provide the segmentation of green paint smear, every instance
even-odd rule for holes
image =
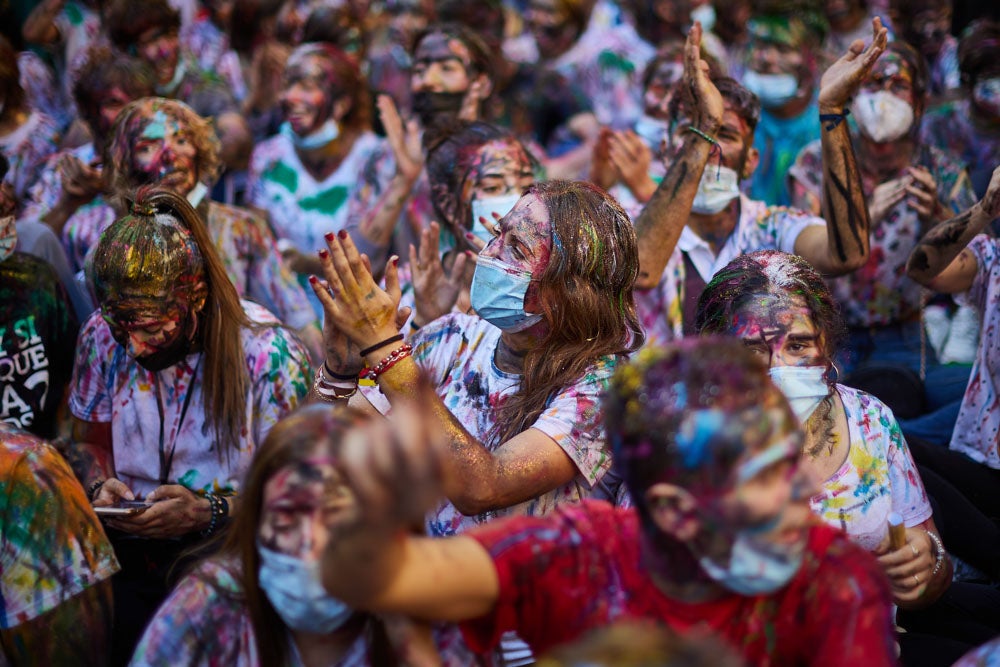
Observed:
[[[347,200],[348,192],[346,186],[338,185],[317,194],[313,196],[302,199],[299,204],[302,211],[317,211],[331,214],[336,212],[343,204]]]
[[[611,50],[604,50],[598,56],[597,62],[601,70],[618,70],[632,75],[635,69],[635,65],[621,55]]]
[[[271,168],[265,171],[262,176],[266,180],[273,182],[283,187],[288,191],[293,193],[297,190],[298,184],[298,174],[293,169],[282,163],[277,163]]]
[[[64,10],[66,17],[71,25],[78,26],[82,23],[84,18],[82,10],[76,3],[69,3],[65,5]]]
[[[166,114],[161,110],[157,110],[150,121],[143,130],[141,137],[145,139],[161,139],[165,138],[165,127],[167,120]]]
[[[178,484],[190,489],[193,488],[193,483],[197,475],[197,471],[195,469],[191,469],[182,475],[178,480]]]

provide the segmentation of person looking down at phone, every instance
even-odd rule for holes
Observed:
[[[123,571],[115,579],[116,610],[115,659],[128,660],[135,639],[166,593],[166,574],[182,551],[220,529],[238,501],[236,496],[253,452],[275,422],[293,409],[308,390],[308,356],[302,344],[262,307],[239,299],[200,217],[185,199],[172,191],[140,189],[128,213],[104,231],[88,270],[100,307],[81,328],[71,385],[70,408],[74,418],[72,454],[78,474],[96,507],[142,498],[154,504],[141,514],[106,521]]]

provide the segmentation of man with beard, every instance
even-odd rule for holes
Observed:
[[[640,252],[640,271],[636,284],[637,308],[649,342],[661,342],[692,332],[697,299],[711,277],[737,255],[762,249],[778,249],[805,257],[821,274],[838,275],[857,269],[868,256],[868,216],[846,123],[846,105],[887,45],[887,32],[878,19],[873,22],[873,41],[864,52],[860,40],[824,74],[818,97],[822,116],[811,120],[823,129],[822,143],[825,220],[793,208],[770,206],[740,193],[739,182],[752,176],[760,158],[753,139],[761,108],[754,94],[728,77],[708,81],[708,64],[697,59],[697,23],[685,48],[685,73],[679,89],[683,94],[672,119],[669,140],[676,148],[666,175],[635,222]],[[675,248],[669,255],[662,248]]]

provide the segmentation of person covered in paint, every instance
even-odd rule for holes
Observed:
[[[345,400],[369,409],[369,398],[384,410],[407,397],[425,396],[430,417],[452,442],[453,456],[447,459],[452,481],[447,498],[426,521],[431,535],[451,535],[499,515],[547,513],[560,504],[584,498],[610,467],[610,456],[601,426],[598,399],[619,359],[642,343],[642,335],[635,317],[631,291],[636,269],[635,236],[625,212],[604,192],[583,182],[551,181],[534,184],[498,224],[498,235],[480,252],[469,297],[476,315],[452,312],[426,325],[401,344],[398,278],[395,259],[388,265],[385,290],[378,288],[347,233],[329,237],[328,249],[321,252],[325,280],[311,279],[325,310],[326,366],[318,370],[313,399]],[[356,392],[357,380],[365,362],[389,404],[375,391]],[[426,387],[416,382],[423,373],[435,379],[436,387]]]
[[[955,295],[957,301],[975,309],[981,320],[981,335],[972,372],[947,449],[933,446],[914,448],[918,462],[934,471],[934,481],[940,480],[945,490],[938,494],[928,479],[928,485],[941,505],[945,535],[959,557],[988,575],[994,582],[1000,580],[1000,531],[994,519],[1000,512],[995,489],[1000,476],[1000,409],[998,403],[1000,388],[997,357],[1000,352],[997,299],[1000,294],[1000,245],[995,238],[983,232],[990,221],[1000,216],[1000,170],[999,166],[994,171],[985,196],[971,208],[930,230],[913,250],[906,268],[910,278],[934,290]]]
[[[284,121],[278,134],[258,144],[254,150],[249,171],[248,200],[252,206],[266,213],[281,245],[285,262],[306,290],[306,276],[320,271],[314,254],[324,246],[323,235],[345,228],[363,169],[383,143],[370,129],[370,104],[364,79],[355,63],[332,45],[316,43],[299,46],[291,55],[286,63],[280,100]],[[314,301],[315,317],[320,318],[323,309]]]
[[[105,190],[101,164],[106,140],[110,135],[115,118],[124,106],[137,99],[153,95],[155,90],[154,74],[147,64],[137,59],[113,53],[108,47],[95,47],[87,51],[86,58],[80,67],[73,88],[73,97],[80,116],[79,120],[89,131],[92,140],[71,149],[59,151],[49,158],[39,180],[30,192],[30,199],[25,206],[25,217],[39,220],[50,226],[57,235],[61,234],[66,221],[77,209],[91,201]]]
[[[141,499],[153,504],[141,514],[107,521],[123,571],[116,579],[116,657],[127,660],[143,626],[167,593],[166,576],[181,552],[222,528],[228,515],[238,507],[241,482],[254,452],[275,422],[293,409],[308,391],[309,358],[301,343],[264,308],[239,299],[200,216],[185,199],[168,189],[143,189],[137,192],[131,213],[118,219],[102,235],[88,270],[100,307],[83,325],[78,342],[69,403],[74,418],[72,452],[77,474],[96,506],[107,506],[121,500]]]
[[[548,516],[501,519],[449,539],[405,536],[405,527],[425,510],[428,494],[445,490],[452,453],[449,434],[428,427],[438,438],[427,442],[416,428],[394,432],[376,421],[368,437],[346,440],[339,463],[358,500],[359,516],[339,529],[325,551],[322,570],[326,591],[356,608],[459,622],[469,646],[478,651],[490,650],[504,630],[516,630],[538,654],[619,619],[649,620],[684,634],[696,627],[715,634],[751,664],[896,665],[888,587],[875,559],[834,528],[818,523],[798,499],[812,492],[799,467],[803,437],[794,414],[757,359],[738,342],[690,338],[667,350],[646,350],[616,373],[604,406],[616,467],[626,478],[635,507],[625,509],[594,501],[561,506]]]
[[[54,438],[61,434],[59,424],[73,364],[72,342],[76,338],[79,324],[69,297],[54,268],[44,259],[18,249],[20,228],[16,216],[16,202],[11,184],[2,182],[7,160],[0,154],[0,303],[4,304],[0,312],[0,422],[11,424],[45,438]]]
[[[850,136],[843,121],[832,125],[823,135],[823,180],[826,206],[823,219],[796,209],[772,206],[741,194],[739,184],[753,174],[761,158],[753,143],[760,107],[754,94],[730,78],[710,79],[708,64],[699,56],[700,25],[694,24],[685,47],[685,71],[673,111],[668,138],[673,147],[667,172],[634,224],[639,241],[640,272],[636,283],[638,311],[649,343],[662,343],[693,332],[697,299],[710,277],[738,254],[771,248],[799,254],[825,275],[841,275],[863,265],[868,253],[868,216],[860,189]],[[841,119],[849,100],[885,47],[887,33],[877,20],[873,22],[873,42],[864,50],[859,42],[824,73],[817,99],[821,109]]]
[[[436,632],[434,639],[401,620],[389,623],[372,614],[354,610],[324,592],[319,577],[319,562],[335,527],[348,520],[356,510],[356,499],[337,467],[341,444],[348,433],[371,420],[370,414],[318,404],[304,407],[277,423],[253,457],[241,498],[241,509],[218,552],[197,564],[178,584],[150,622],[130,663],[132,667],[157,666],[166,664],[203,665],[225,664],[234,667],[256,667],[260,665],[352,665],[437,664],[458,667],[473,663],[454,625]],[[421,654],[434,657],[432,664],[418,661]]]
[[[832,290],[844,314],[850,332],[846,350],[837,363],[846,374],[867,364],[893,364],[925,375],[924,395],[929,413],[903,423],[904,430],[913,437],[945,442],[950,434],[969,372],[968,365],[944,365],[930,345],[921,348],[921,287],[905,275],[905,265],[910,252],[924,231],[970,207],[976,200],[966,171],[956,159],[919,140],[919,128],[927,98],[927,73],[922,57],[912,48],[899,40],[888,43],[885,54],[866,78],[849,109],[857,124],[857,167],[871,222],[871,249],[862,268],[831,283]],[[821,209],[823,193],[820,175],[827,157],[817,141],[804,149],[789,172],[797,206],[816,213]]]
[[[963,33],[958,49],[959,67],[962,81],[961,96],[931,109],[924,115],[920,128],[922,141],[954,155],[964,162],[977,198],[985,195],[997,157],[1000,153],[1000,20],[980,19],[969,26]]]
[[[200,116],[211,119],[220,140],[220,159],[228,169],[245,169],[252,145],[250,129],[228,84],[214,73],[201,70],[191,56],[181,51],[179,35],[181,22],[179,12],[171,6],[167,0],[148,0],[137,4],[129,0],[109,0],[104,10],[105,29],[114,47],[124,53],[135,56],[148,63],[155,73],[157,95],[183,102],[193,108]]]
[[[73,260],[81,267],[98,242],[100,234],[127,206],[127,202],[140,186],[166,187],[191,202],[206,225],[232,282],[241,296],[254,300],[269,310],[285,324],[296,331],[314,355],[318,355],[320,337],[316,317],[302,288],[284,266],[271,230],[263,219],[249,210],[212,201],[206,194],[219,171],[218,144],[209,124],[181,102],[159,98],[145,98],[131,103],[121,111],[107,140],[105,161],[111,200],[99,197],[73,215],[64,229],[63,239]]]
[[[20,82],[19,68],[16,53],[8,40],[0,34],[0,151],[7,159],[10,166],[4,180],[12,184],[15,196],[23,202],[30,189],[41,176],[47,158],[58,150],[60,134],[56,121],[41,111],[30,108],[25,91]]]
[[[749,24],[750,37],[748,63],[740,82],[759,99],[762,109],[752,144],[759,156],[759,164],[750,181],[749,196],[770,205],[787,206],[793,202],[787,181],[788,170],[803,147],[821,137],[817,91],[817,76],[819,72],[822,42],[827,31],[826,20],[816,7],[792,13],[771,12],[754,15]]]
[[[953,0],[888,0],[888,11],[891,22],[897,29],[901,39],[915,47],[924,58],[929,70],[927,90],[928,99],[937,102],[954,95],[962,85],[958,57],[958,40],[951,34],[953,7]]]
[[[75,665],[99,667],[107,666],[113,617],[111,576],[119,569],[114,552],[81,487],[58,450],[32,434],[0,420],[0,552],[4,564],[0,576],[0,660],[9,665]]]

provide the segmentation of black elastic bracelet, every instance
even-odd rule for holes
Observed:
[[[87,492],[88,501],[94,502],[95,497],[101,488],[107,480],[105,479],[97,479],[88,487]]]
[[[844,109],[842,113],[838,114],[820,114],[819,118],[822,123],[829,123],[824,127],[828,131],[835,129],[839,124],[843,122],[850,113],[850,109]]]
[[[346,375],[333,372],[324,360],[324,369],[327,375],[334,380],[343,381],[355,381],[359,378],[357,374],[352,374]]]
[[[404,335],[400,333],[362,350],[361,349],[360,355],[364,357],[376,351],[393,343],[403,341]]]

